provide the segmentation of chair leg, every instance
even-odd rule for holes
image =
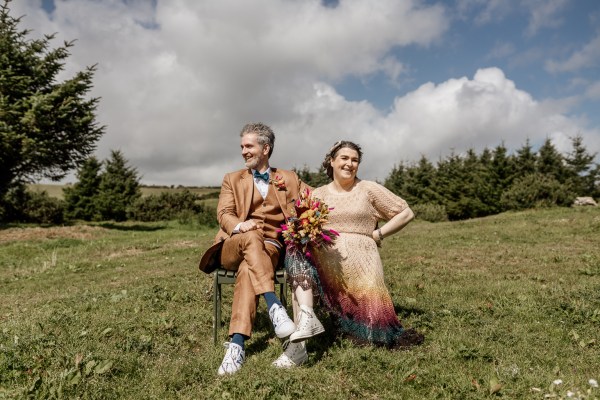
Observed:
[[[283,306],[286,307],[287,307],[287,283],[284,279],[284,282],[280,284],[280,300]]]
[[[220,290],[221,288],[218,282],[218,274],[215,272],[213,288],[213,342],[216,346],[217,340],[217,333],[221,323],[220,313],[221,303],[221,295]]]

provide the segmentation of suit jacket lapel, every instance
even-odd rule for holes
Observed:
[[[252,205],[252,200],[254,188],[254,181],[251,174],[248,169],[241,173],[240,182],[242,194],[241,199],[241,207],[242,215],[240,216],[242,220],[246,220],[249,214],[251,203]]]
[[[274,185],[271,181],[269,190],[274,190],[279,204],[283,214],[286,219],[290,217],[287,207],[287,197],[286,199],[287,190],[281,190]],[[272,167],[271,168],[271,173],[270,177],[272,182],[277,175],[277,169]]]

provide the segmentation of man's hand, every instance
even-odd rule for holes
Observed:
[[[258,225],[256,221],[251,219],[250,220],[244,221],[239,227],[239,232],[242,233],[258,229]]]

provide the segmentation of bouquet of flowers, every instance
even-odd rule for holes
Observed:
[[[281,227],[281,232],[287,248],[284,264],[288,275],[288,280],[294,292],[299,285],[305,290],[311,288],[322,296],[315,260],[312,256],[311,249],[327,246],[333,242],[339,233],[332,229],[327,229],[322,226],[328,222],[330,208],[322,201],[316,198],[311,198],[310,192],[307,188],[295,202],[292,216]]]
[[[332,229],[326,229],[322,226],[328,222],[330,208],[322,200],[315,198],[311,198],[309,189],[306,189],[295,202],[291,217],[288,220],[286,224],[281,225],[281,231],[283,238],[288,250],[298,251],[311,258],[310,247],[316,248],[325,246],[331,243],[339,233]]]

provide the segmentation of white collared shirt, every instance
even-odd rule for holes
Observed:
[[[252,172],[253,179],[256,186],[263,199],[266,199],[268,193],[269,187],[269,183],[268,181],[266,182],[263,180],[254,176],[254,174],[255,170],[251,170]],[[270,175],[270,167],[264,172],[266,172]]]

